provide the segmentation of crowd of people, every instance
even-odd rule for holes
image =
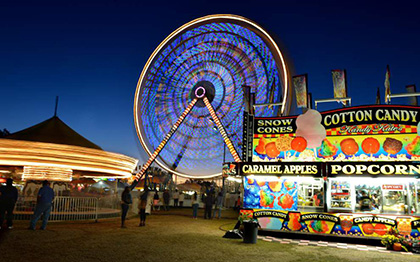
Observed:
[[[185,201],[185,193],[174,190],[171,195],[168,189],[161,192],[149,190],[144,190],[139,196],[137,207],[140,219],[139,226],[146,226],[146,214],[151,214],[151,211],[169,211],[170,205],[170,201],[173,200],[173,207],[178,208],[184,207]],[[200,195],[196,192],[190,197],[192,209],[192,218],[198,219],[198,211],[201,204],[204,208],[204,219],[221,218],[223,207],[231,207],[229,193],[224,197],[222,192],[216,192],[215,188],[205,188],[204,192]],[[46,229],[55,196],[55,192],[51,187],[51,183],[46,180],[42,182],[42,186],[37,192],[37,200],[33,215],[30,220],[28,229],[35,230],[38,221],[42,216],[42,223],[39,229],[44,230]],[[2,229],[5,219],[7,229],[13,229],[13,213],[18,198],[19,192],[13,184],[13,179],[10,178],[6,180],[6,185],[0,187],[0,229]],[[121,227],[126,228],[125,222],[130,206],[134,203],[131,193],[130,187],[126,186],[121,195]],[[238,210],[241,205],[241,199],[239,196],[232,207]]]
[[[139,226],[145,226],[147,214],[151,214],[152,211],[169,211],[170,207],[170,200],[173,200],[173,208],[180,208],[184,207],[185,194],[177,189],[170,194],[169,190],[160,191],[147,189],[139,194],[138,204],[137,206],[140,219]],[[229,205],[227,206],[222,192],[218,192],[213,188],[208,188],[200,195],[196,192],[191,196],[192,218],[198,219],[198,212],[201,202],[204,208],[204,219],[210,219],[215,218],[220,219],[222,215],[223,206],[232,207]],[[129,206],[129,205],[133,203],[130,191],[130,187],[127,186],[121,196],[121,208],[122,212],[121,217],[121,227],[125,229],[125,222]],[[241,199],[239,195],[233,206],[234,209],[239,210],[241,206]]]

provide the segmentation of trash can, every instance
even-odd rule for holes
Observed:
[[[243,242],[246,243],[250,243],[255,244],[257,243],[258,227],[258,222],[254,220],[244,220],[243,223],[244,227]]]

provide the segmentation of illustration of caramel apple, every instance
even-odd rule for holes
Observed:
[[[280,152],[277,148],[275,142],[271,142],[267,144],[266,144],[265,148],[266,154],[269,158],[275,158],[279,156]]]
[[[380,144],[378,140],[372,137],[367,137],[369,138],[364,139],[362,143],[362,150],[367,154],[375,154],[379,151],[380,147]]]
[[[342,152],[346,155],[352,155],[356,154],[359,149],[359,147],[355,140],[352,138],[348,138],[341,141],[340,145]]]
[[[410,223],[399,222],[397,228],[400,233],[400,234],[405,235],[410,235],[412,230],[412,228],[410,224]]]
[[[379,224],[379,223],[375,225],[374,230],[375,233],[382,236],[383,235],[385,235],[388,231],[388,229],[386,225],[383,224]]]
[[[275,144],[278,150],[278,151],[282,152],[283,151],[288,151],[292,149],[291,146],[291,145],[293,138],[289,136],[285,135],[286,136],[280,136],[280,137],[276,139]]]
[[[342,218],[340,221],[340,224],[343,230],[344,230],[347,236],[348,233],[351,229],[353,225],[352,221],[349,218],[345,219]]]
[[[264,137],[261,137],[257,146],[255,149],[255,150],[258,154],[262,155],[266,154],[265,149],[265,141]]]
[[[303,152],[306,148],[307,146],[307,142],[305,138],[298,136],[292,140],[291,145],[292,150],[294,150],[298,152]]]
[[[383,148],[387,153],[392,154],[397,154],[402,148],[402,142],[396,139],[392,138],[386,138],[386,139],[383,144]]]

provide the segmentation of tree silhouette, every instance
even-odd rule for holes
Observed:
[[[2,129],[4,130],[0,130],[0,138],[6,137],[6,136],[10,135],[10,132],[6,129]]]

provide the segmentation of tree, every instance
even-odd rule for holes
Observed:
[[[10,132],[6,129],[2,129],[4,130],[0,130],[0,138],[6,137],[6,136],[10,135]]]

